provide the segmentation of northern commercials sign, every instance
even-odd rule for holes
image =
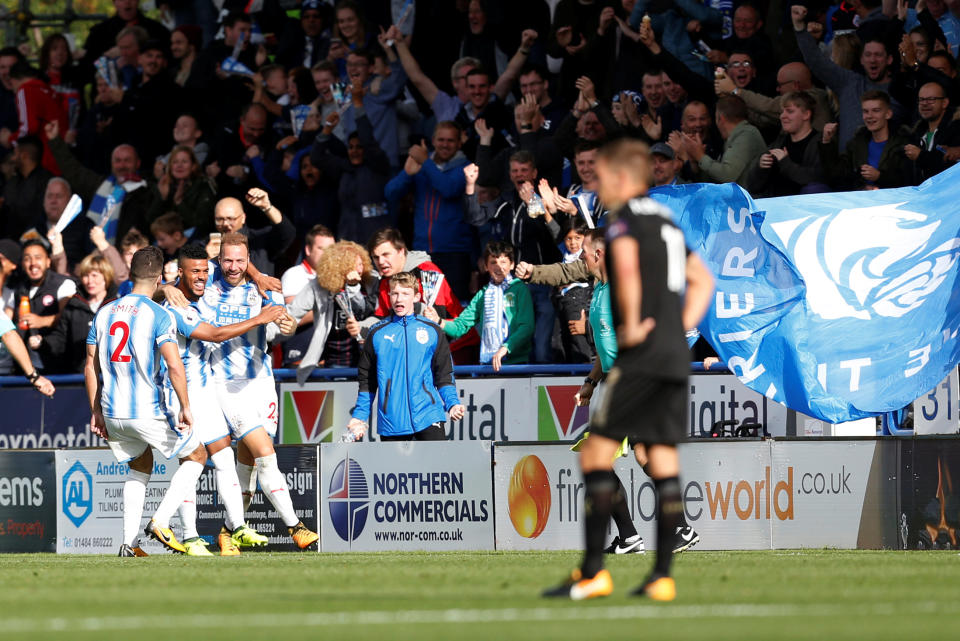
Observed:
[[[442,550],[493,550],[493,524],[494,516],[491,485],[491,444],[488,440],[469,443],[425,442],[326,444],[320,445],[321,551]]]

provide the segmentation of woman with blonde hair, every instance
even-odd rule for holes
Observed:
[[[109,261],[98,253],[92,253],[84,258],[75,270],[82,286],[80,291],[68,300],[52,332],[42,337],[38,335],[28,338],[30,348],[39,351],[45,364],[53,364],[47,369],[51,373],[82,373],[86,356],[86,338],[93,318],[99,308],[116,298],[115,273]]]
[[[167,212],[176,212],[182,219],[186,230],[195,230],[188,237],[202,238],[214,230],[213,223],[213,213],[216,200],[216,189],[212,181],[202,173],[200,166],[192,148],[185,145],[177,145],[171,152],[164,172],[157,182],[150,187],[154,193],[151,206],[147,213],[147,224],[151,223],[157,218]]]
[[[359,358],[359,345],[346,330],[347,321],[352,318],[358,321],[373,315],[376,304],[376,283],[369,254],[361,245],[348,241],[340,241],[324,250],[316,269],[316,278],[287,305],[288,312],[299,322],[312,309],[315,327],[313,335],[298,368],[297,377],[300,382],[306,380],[313,368],[322,362],[324,367],[355,367]]]

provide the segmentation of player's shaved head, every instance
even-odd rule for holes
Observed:
[[[598,155],[598,160],[602,160],[609,168],[625,168],[642,176],[646,176],[649,172],[649,159],[650,153],[648,145],[638,140],[624,138],[603,146]]]
[[[599,189],[601,201],[613,207],[619,207],[630,199],[646,192],[647,187],[651,182],[651,167],[649,147],[641,141],[625,138],[609,143],[601,148],[597,157],[597,174],[600,181]]]
[[[162,250],[155,246],[149,246],[137,251],[133,256],[130,267],[130,274],[133,281],[138,282],[152,282],[156,280],[162,272],[164,262]]]

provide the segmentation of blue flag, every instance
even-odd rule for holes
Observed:
[[[960,166],[935,176],[918,187],[772,198],[755,201],[736,184],[668,186],[651,190],[650,196],[672,208],[691,248],[699,253],[716,277],[715,299],[699,330],[736,375],[749,387],[798,411],[835,423],[900,409],[937,385],[960,360],[960,265],[960,188]]]

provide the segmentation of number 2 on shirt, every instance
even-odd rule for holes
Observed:
[[[110,326],[109,333],[112,338],[118,331],[121,335],[119,343],[112,353],[110,358],[111,362],[126,363],[130,362],[132,356],[123,353],[129,338],[130,329],[128,323],[121,321],[116,321]]]

